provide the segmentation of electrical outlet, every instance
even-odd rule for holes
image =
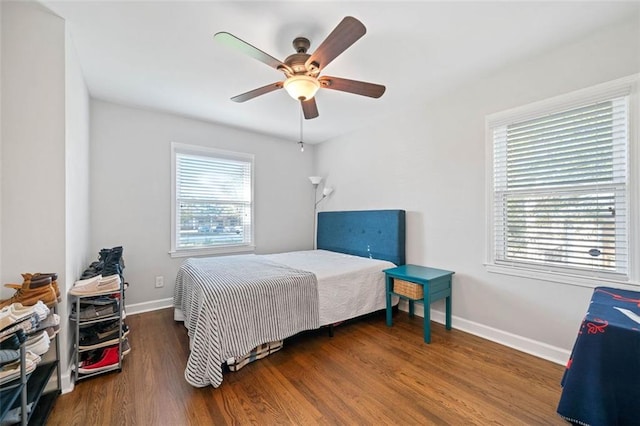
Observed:
[[[160,288],[164,286],[164,281],[163,276],[156,276],[155,279],[155,286],[156,288]]]

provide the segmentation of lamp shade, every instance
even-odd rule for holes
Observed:
[[[306,75],[295,75],[284,81],[284,87],[291,97],[297,100],[308,100],[314,97],[314,96],[320,87],[320,85],[317,79]]]
[[[321,183],[323,178],[320,176],[310,176],[309,179],[313,185],[317,185]]]
[[[328,196],[333,192],[333,188],[331,187],[325,187],[323,190],[323,196],[327,197]]]

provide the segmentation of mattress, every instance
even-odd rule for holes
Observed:
[[[384,269],[396,267],[392,262],[362,257],[322,250],[310,250],[263,255],[272,261],[286,265],[292,268],[312,272],[316,276],[318,284],[319,314],[320,325],[330,325],[386,308]],[[393,300],[394,305],[398,303],[398,297],[394,295]]]
[[[306,270],[315,274],[318,282],[319,314],[320,325],[324,326],[333,324],[380,310],[385,309],[386,305],[385,292],[385,277],[382,270],[396,266],[393,262],[355,256],[323,250],[311,250],[261,255],[274,261],[296,269]],[[174,321],[184,321],[184,315],[179,306],[174,306]],[[394,306],[398,304],[399,298],[394,295],[391,302]]]

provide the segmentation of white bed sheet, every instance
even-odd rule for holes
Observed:
[[[386,308],[385,281],[385,275],[382,270],[396,266],[392,262],[355,256],[323,250],[310,250],[263,255],[269,259],[293,268],[313,272],[316,276],[318,284],[319,308],[319,315],[320,325],[326,325],[333,324]],[[397,305],[399,298],[393,295],[392,303]]]

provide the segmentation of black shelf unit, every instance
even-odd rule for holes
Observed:
[[[25,414],[28,404],[33,404],[31,410],[27,416],[22,416],[21,421],[15,424],[30,425],[44,425],[52,409],[56,399],[61,393],[61,373],[59,367],[60,351],[57,334],[51,341],[55,348],[50,347],[48,352],[41,357],[44,357],[55,349],[55,356],[53,360],[41,361],[31,373],[27,374],[25,356],[26,352],[25,343],[21,343],[20,350],[21,377],[19,383],[11,382],[0,388],[0,420],[4,419],[10,410],[21,407],[21,413]],[[45,392],[47,386],[56,371],[56,388]],[[57,308],[53,307],[50,314],[56,313]]]
[[[56,398],[60,395],[61,391],[59,386],[54,390],[45,392],[46,385],[58,367],[58,362],[49,361],[40,364],[31,375],[27,382],[27,404],[33,403],[33,407],[28,417],[28,424],[44,424],[52,408]],[[45,400],[49,402],[44,405]]]

